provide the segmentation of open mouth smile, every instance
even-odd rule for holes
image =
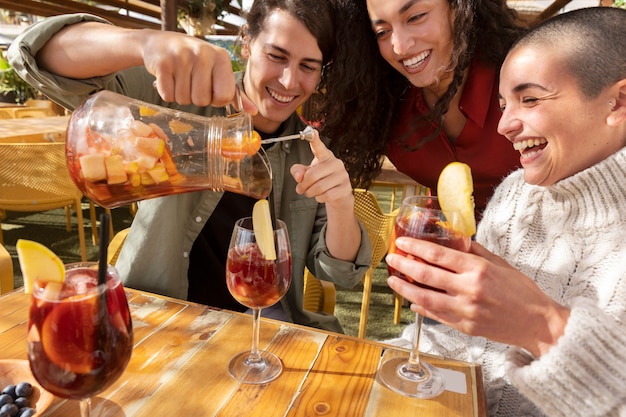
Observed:
[[[280,94],[273,90],[267,87],[266,86],[266,90],[271,97],[277,101],[281,103],[287,104],[290,103],[295,100],[297,96],[287,96]]]
[[[520,152],[524,157],[528,157],[532,156],[542,150],[548,142],[543,138],[537,138],[533,139],[527,139],[516,142],[513,145],[514,149]]]
[[[420,66],[430,55],[430,51],[426,51],[419,54],[408,59],[407,59],[401,61],[403,65],[409,69],[414,69]]]

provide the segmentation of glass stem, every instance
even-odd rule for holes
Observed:
[[[423,321],[423,317],[419,314],[416,313],[415,331],[413,337],[412,344],[412,348],[410,354],[409,360],[407,366],[407,371],[415,373],[422,373],[424,372],[420,363],[419,353],[419,349],[421,333],[421,329]]]
[[[252,309],[253,322],[253,326],[252,345],[250,354],[246,361],[247,364],[252,365],[257,365],[262,363],[263,361],[258,348],[259,344],[260,324],[260,315],[261,309],[257,308]]]
[[[81,417],[90,417],[91,415],[91,398],[86,398],[79,401],[80,408],[80,411]]]

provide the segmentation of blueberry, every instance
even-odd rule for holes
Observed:
[[[24,407],[30,407],[30,401],[25,397],[19,397],[15,400],[14,404],[20,409]]]
[[[32,417],[36,412],[36,410],[32,408],[28,407],[23,407],[25,408],[21,408],[18,413],[15,417]]]
[[[32,394],[33,390],[33,388],[31,384],[27,382],[21,382],[16,386],[15,390],[15,394],[19,397],[28,397]]]
[[[0,409],[0,414],[5,413],[9,416],[13,417],[14,416],[18,413],[19,409],[18,408],[15,404],[11,403],[12,404],[7,404],[3,405]]]
[[[10,395],[13,399],[17,398],[17,396],[15,393],[16,386],[14,385],[8,385],[2,390],[2,394],[6,394]]]
[[[0,394],[0,407],[4,406],[6,404],[10,404],[14,402],[14,401],[13,397],[8,394]]]

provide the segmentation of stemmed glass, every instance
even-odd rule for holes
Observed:
[[[229,372],[232,377],[244,383],[259,384],[270,382],[279,376],[282,371],[282,361],[271,352],[258,350],[259,341],[260,313],[263,308],[272,306],[280,300],[287,291],[291,282],[291,254],[287,228],[284,222],[277,220],[273,231],[276,250],[276,260],[266,260],[256,242],[251,216],[237,220],[235,225],[230,242],[227,260],[226,274],[227,286],[230,292],[238,302],[252,309],[253,321],[253,327],[252,346],[250,351],[245,351],[233,357],[229,365]]]
[[[91,397],[103,391],[119,378],[125,369],[131,356],[133,344],[133,331],[130,313],[123,286],[115,268],[108,264],[106,284],[98,285],[98,262],[66,264],[66,274],[64,283],[48,282],[36,280],[31,298],[28,328],[28,356],[31,370],[35,378],[44,389],[62,398],[80,400],[81,417],[89,417],[91,412]]]
[[[465,251],[469,250],[470,237],[464,236],[451,229],[450,224],[454,221],[449,217],[458,216],[457,212],[447,212],[448,219],[441,210],[437,198],[432,196],[415,196],[406,198],[403,202],[397,216],[391,241],[389,252],[399,254],[414,259],[412,255],[406,253],[397,248],[395,244],[396,237],[407,236],[426,240],[459,250]],[[424,399],[436,397],[444,391],[444,378],[440,371],[429,363],[420,360],[419,353],[419,342],[423,317],[416,313],[415,328],[410,356],[396,356],[383,362],[378,371],[377,378],[384,385],[394,391],[407,396]],[[401,277],[410,282],[414,282],[402,273],[390,267],[389,274]]]

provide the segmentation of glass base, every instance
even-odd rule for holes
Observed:
[[[444,391],[445,385],[443,376],[439,370],[426,362],[420,361],[422,367],[422,371],[417,373],[408,371],[406,367],[408,364],[408,358],[404,356],[390,358],[379,367],[377,374],[377,379],[380,383],[393,391],[406,396],[423,399],[427,399],[435,397],[439,395]]]
[[[245,351],[233,357],[229,364],[229,373],[235,379],[243,383],[252,384],[263,384],[275,380],[282,372],[283,368],[281,360],[275,355],[266,351],[259,351],[260,361],[250,361],[250,351]]]

